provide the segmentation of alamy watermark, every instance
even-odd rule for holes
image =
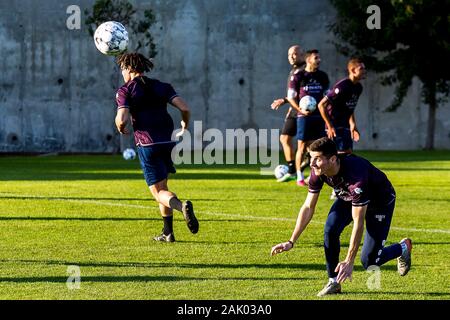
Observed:
[[[366,25],[369,30],[373,30],[375,29],[380,30],[381,28],[381,10],[379,6],[375,5],[371,5],[367,8],[366,12],[367,14],[371,14],[368,18],[366,22]]]
[[[69,7],[68,5],[66,12],[69,16],[66,21],[66,25],[69,30],[80,30],[81,28],[81,10],[79,6],[77,5],[70,5]]]
[[[367,273],[371,273],[366,283],[369,290],[380,290],[381,288],[381,271],[379,266],[375,265],[372,265],[367,268]]]
[[[81,287],[81,270],[79,266],[73,265],[71,265],[67,267],[67,273],[69,276],[66,282],[67,288],[70,290],[79,290]]]
[[[181,132],[181,129],[175,130],[172,136],[172,140],[177,141],[177,146],[172,153],[172,159],[175,164],[205,164],[209,165],[216,164],[220,165],[247,164],[260,164],[264,167],[260,168],[261,174],[265,174],[272,173],[274,169],[279,163],[279,130],[277,129],[226,129],[224,132],[216,128],[210,128],[204,131],[203,125],[201,121],[194,121],[191,131],[185,131],[181,137],[176,136]]]

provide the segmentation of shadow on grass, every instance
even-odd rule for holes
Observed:
[[[149,202],[156,205],[156,201],[152,198],[150,196],[146,198],[122,198],[100,197],[75,197],[38,196],[7,195],[3,196],[0,192],[0,199],[11,200],[32,200],[55,201],[62,201],[67,200],[80,201],[118,201],[116,202],[125,201],[142,201]],[[189,200],[193,201],[222,202],[237,202],[237,199],[218,199],[196,198],[190,198]],[[269,198],[256,198],[246,199],[245,201],[269,202],[273,202],[277,200],[276,198]]]
[[[450,298],[450,293],[448,292],[410,292],[406,291],[402,292],[398,291],[387,291],[380,289],[382,290],[369,290],[362,292],[343,291],[339,296],[356,295],[362,295],[364,296],[369,295],[373,295],[377,296],[382,295],[415,295],[413,296],[421,295],[428,296],[432,299],[431,297],[442,297],[449,296]]]
[[[156,203],[155,200],[149,197],[147,198],[122,198],[100,197],[72,197],[40,196],[31,196],[9,195],[3,195],[2,196],[0,192],[0,199],[13,200],[64,200],[87,201],[107,201],[105,200],[112,201],[146,201]]]
[[[81,276],[81,282],[99,282],[103,283],[112,282],[168,282],[191,281],[292,281],[311,280],[310,278],[292,277],[287,278],[277,277],[194,277],[172,276]],[[41,282],[54,283],[66,283],[68,277],[48,276],[46,277],[0,277],[0,282],[25,283],[37,283]]]
[[[10,217],[0,216],[0,221],[159,221],[163,222],[161,217],[156,217],[158,213],[155,213],[155,217],[144,218],[138,217],[135,218],[131,217],[40,217],[18,216],[12,216]],[[221,223],[226,222],[235,223],[252,222],[256,220],[248,219],[214,219],[208,218],[206,219],[201,219],[200,223],[204,222]],[[175,221],[183,221],[182,218],[176,218]],[[207,243],[214,243],[212,242],[204,242]],[[200,243],[198,242],[191,242],[194,243]],[[182,242],[181,240],[176,242]]]
[[[47,172],[43,171],[21,171],[16,173],[9,171],[11,172],[4,172],[0,174],[0,181],[63,181],[86,180],[96,181],[99,180],[140,180],[144,181],[144,176],[140,173],[104,173],[100,172],[96,173],[87,173],[57,172],[51,171]],[[205,173],[193,172],[194,173],[183,172],[170,175],[169,180],[257,180],[272,179],[272,176],[260,175],[258,171],[251,171],[248,173],[215,173],[212,171],[205,168]]]
[[[254,269],[252,268],[261,269],[293,269],[316,270],[322,270],[326,273],[325,264],[277,264],[278,263],[266,264],[239,263],[235,264],[231,263],[230,264],[220,263],[192,263],[152,262],[147,263],[137,262],[91,262],[69,261],[47,260],[14,260],[2,259],[0,262],[5,263],[43,264],[46,265],[59,265],[66,266],[73,265],[81,267],[94,267],[129,268],[176,268],[199,269]]]

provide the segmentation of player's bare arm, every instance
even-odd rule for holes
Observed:
[[[332,139],[337,136],[336,135],[335,129],[330,120],[326,112],[326,110],[330,103],[327,97],[325,97],[319,102],[318,107],[321,115],[326,125],[328,138]]]
[[[360,134],[358,129],[357,128],[356,123],[356,119],[354,113],[350,116],[349,120],[350,130],[352,139],[356,142],[358,142],[360,139]]]
[[[353,206],[352,209],[353,227],[351,236],[349,246],[348,252],[345,260],[337,265],[335,272],[338,272],[337,282],[340,283],[344,282],[347,278],[351,280],[354,263],[361,241],[364,229],[364,222],[365,216],[367,209],[367,205],[361,207]]]
[[[299,105],[296,101],[295,99],[291,98],[286,98],[286,99],[292,108],[296,110],[299,114],[306,115],[308,115],[312,112],[302,110]]]
[[[129,134],[130,132],[127,126],[130,120],[130,113],[128,108],[124,107],[118,109],[117,114],[115,119],[115,123],[118,131],[122,134]]]
[[[190,110],[187,104],[181,97],[177,96],[171,102],[171,104],[181,112],[182,119],[181,124],[182,128],[182,132],[183,132],[188,129],[190,118],[190,114],[191,116]]]
[[[303,232],[311,220],[313,216],[318,199],[320,193],[308,193],[304,203],[301,208],[298,216],[295,228],[289,241],[281,243],[272,247],[271,254],[272,256],[280,253],[284,251],[287,251],[293,248],[294,244]]]

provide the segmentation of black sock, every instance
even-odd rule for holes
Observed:
[[[288,164],[288,173],[293,174],[295,174],[296,173],[295,160],[291,161],[289,161]]]
[[[178,210],[176,211],[182,212],[182,202],[176,197],[172,197],[169,201],[169,205],[171,209]]]
[[[173,216],[169,216],[167,217],[163,217],[164,227],[163,231],[164,235],[170,235],[168,234],[173,233]]]

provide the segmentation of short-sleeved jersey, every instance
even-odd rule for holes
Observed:
[[[318,104],[322,99],[326,91],[329,87],[330,82],[328,76],[324,71],[318,70],[313,72],[309,72],[305,70],[302,70],[292,75],[288,85],[288,98],[294,99],[298,102],[303,97],[307,95],[314,97]],[[321,116],[317,107],[316,109],[311,115]]]
[[[332,89],[327,95],[327,98],[330,103],[326,111],[334,127],[337,128],[341,127],[345,128],[349,128],[349,120],[355,109],[359,98],[363,90],[362,84],[358,83],[353,83],[348,77],[336,83]]]
[[[332,177],[323,176],[316,176],[313,169],[309,180],[309,192],[314,193],[319,193],[325,183],[332,187],[335,191],[337,197],[345,201],[351,201],[353,206],[361,206],[370,205],[371,208],[380,208],[392,202],[395,198],[395,192],[392,185],[384,173],[371,164],[368,160],[354,155],[343,155],[338,157],[340,158],[340,169],[337,175]]]
[[[290,71],[289,76],[287,82],[287,96],[289,96],[289,86],[292,76],[305,69],[306,64],[303,60],[302,62],[296,65],[293,65],[291,72]],[[291,108],[291,110],[288,116],[288,117],[293,118],[297,118],[297,112],[295,109]]]
[[[171,136],[174,129],[174,124],[172,119],[167,110],[167,103],[169,103],[178,95],[170,84],[164,83],[157,80],[148,78],[143,76],[135,78],[124,85],[117,91],[116,100],[118,108],[129,108],[132,120],[136,145],[143,146],[147,146],[158,143],[164,143],[171,142]]]

